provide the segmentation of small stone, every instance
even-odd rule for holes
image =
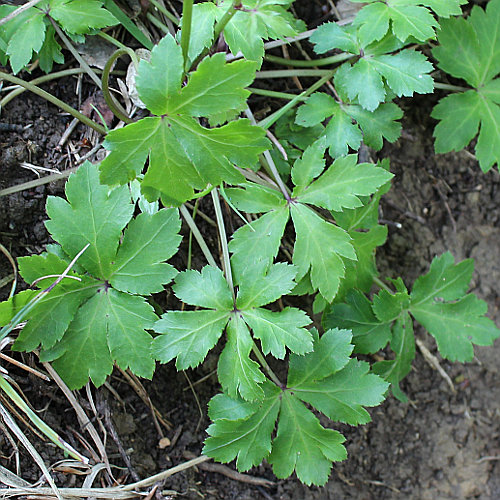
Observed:
[[[169,438],[168,437],[164,437],[160,439],[158,445],[159,449],[164,449],[170,446],[171,444],[171,442]]]

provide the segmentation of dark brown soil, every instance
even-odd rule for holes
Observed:
[[[347,437],[348,461],[334,466],[330,480],[324,488],[307,488],[294,479],[277,482],[266,464],[249,472],[275,481],[274,487],[266,489],[232,480],[218,473],[193,468],[171,477],[161,488],[179,492],[180,498],[197,499],[387,499],[498,499],[500,494],[500,341],[494,347],[476,349],[475,362],[463,365],[441,361],[441,365],[455,383],[456,393],[452,393],[443,379],[418,353],[411,372],[402,385],[411,402],[405,405],[391,398],[371,411],[373,423],[357,428],[337,426]],[[433,256],[449,249],[457,259],[473,257],[477,263],[472,290],[489,303],[490,316],[500,324],[500,177],[496,168],[485,175],[467,151],[437,156],[433,154],[432,121],[428,117],[435,98],[422,97],[402,104],[407,108],[402,139],[386,147],[377,157],[389,157],[395,177],[394,186],[383,203],[382,218],[389,222],[389,240],[377,256],[382,276],[402,276],[408,286],[427,268]],[[106,387],[92,391],[99,411],[104,412],[104,400],[110,406],[115,429],[139,476],[143,478],[185,461],[187,451],[199,456],[207,427],[206,404],[218,388],[213,373],[217,359],[212,353],[200,368],[185,375],[177,372],[172,364],[159,368],[152,382],[145,381],[144,385],[154,405],[172,425],[164,434],[176,442],[163,450],[159,446],[160,435],[153,422],[149,408],[139,399],[121,374],[116,371]],[[0,132],[0,189],[36,178],[33,173],[20,167],[22,160],[44,167],[64,169],[72,165],[66,147],[58,151],[56,146],[70,119],[41,99],[25,93],[2,110],[1,121],[32,127],[24,132]],[[45,199],[48,194],[61,194],[62,182],[0,198],[0,241],[15,257],[41,251],[49,239],[43,224]],[[54,384],[47,383],[2,363],[18,383],[41,417],[80,451],[85,452],[75,433],[84,433],[64,397]],[[49,467],[64,457],[59,450],[27,432]],[[75,80],[68,79],[44,88],[75,105]],[[21,477],[33,483],[42,475],[27,453],[21,450]],[[0,464],[14,471],[15,462],[12,448],[0,430]],[[121,468],[124,464],[112,439],[108,436],[107,449],[111,462]],[[81,480],[73,475],[54,472],[58,485],[81,484]],[[0,253],[0,279],[12,272],[8,262]],[[418,330],[418,337],[436,354],[433,338]],[[79,127],[70,138],[77,145],[83,137],[84,129]],[[119,479],[131,481],[126,469],[115,472]],[[191,390],[187,377],[194,383],[204,377],[209,377]],[[7,285],[0,292],[4,298],[9,291]],[[87,396],[82,390],[81,400],[84,407]],[[27,362],[33,363],[31,356],[23,356]]]

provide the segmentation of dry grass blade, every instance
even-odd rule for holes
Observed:
[[[17,284],[17,267],[15,261],[9,251],[0,243],[0,251],[6,256],[10,263],[13,269],[13,281],[10,292],[9,297],[12,297],[15,291]]]
[[[70,271],[82,254],[86,251],[90,244],[87,244],[72,260],[62,274],[58,276],[56,280],[47,288],[41,291],[17,313],[15,315],[7,325],[0,329],[0,340],[6,337],[13,329],[17,325],[23,320],[24,320],[28,312],[56,286],[65,278],[67,277]]]
[[[88,459],[79,453],[59,436],[55,431],[36,415],[36,414],[26,403],[8,382],[4,377],[0,376],[0,388],[20,410],[24,412],[34,425],[56,445],[62,449],[71,456],[76,459],[85,463],[87,463]]]
[[[10,487],[14,487],[15,488],[20,487],[24,488],[25,487],[32,487],[29,483],[21,478],[20,477],[4,467],[0,465],[0,483],[1,483]],[[0,492],[2,492],[1,488]]]
[[[49,363],[42,363],[52,378],[63,392],[75,411],[79,422],[82,428],[88,431],[99,451],[102,460],[111,478],[112,476],[110,465],[104,445],[97,431],[92,423],[89,419],[74,395]]]
[[[18,367],[34,375],[43,380],[50,382],[50,378],[44,374],[37,370],[28,366],[25,364],[12,358],[11,357],[0,352],[0,359],[2,359],[8,362],[13,365]]]
[[[117,488],[62,488],[58,490],[64,499],[80,499],[84,498],[97,499],[104,499],[117,500],[137,498],[143,496],[136,493],[122,491]],[[1,499],[18,497],[27,498],[39,498],[45,500],[49,500],[56,497],[50,488],[44,487],[14,487],[16,488],[0,489]]]
[[[132,373],[128,370],[123,370],[119,368],[120,371],[130,385],[136,393],[141,399],[151,410],[155,426],[160,436],[163,437],[163,433],[158,423],[160,423],[168,430],[172,430],[172,424],[168,420],[164,418],[160,411],[155,407],[150,398],[146,390],[138,378]]]
[[[52,492],[57,498],[62,500],[62,497],[41,457],[29,440],[24,434],[2,404],[0,404],[0,415],[3,419],[5,423],[9,428],[12,431],[27,450],[43,473],[52,489]]]
[[[120,489],[123,491],[132,491],[147,487],[152,485],[159,481],[161,481],[177,473],[190,468],[207,461],[212,459],[209,457],[203,455],[183,463],[171,468],[138,482],[131,484],[125,486]]]

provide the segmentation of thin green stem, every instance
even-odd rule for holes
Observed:
[[[193,0],[183,0],[182,22],[181,39],[181,47],[186,69],[187,70],[189,46],[190,42],[192,22]]]
[[[211,193],[213,201],[219,233],[223,255],[223,266],[226,279],[232,293],[234,304],[236,300],[233,281],[228,247],[227,238],[223,216],[217,189],[213,189]]]
[[[98,31],[97,35],[109,42],[115,46],[119,49],[125,49],[128,47],[108,34],[102,31]]]
[[[309,60],[298,60],[288,59],[271,55],[265,55],[264,58],[270,62],[290,66],[307,68],[324,66],[331,65],[348,60],[356,56],[357,55],[346,53],[342,53],[330,57],[307,61]]]
[[[43,98],[67,112],[79,120],[99,133],[105,136],[106,132],[104,127],[96,123],[89,118],[54,96],[32,84],[7,73],[1,72],[0,70],[0,80],[3,79],[23,87],[35,94]]]
[[[282,179],[270,154],[269,151],[265,151],[263,154],[265,161],[268,165],[269,169],[276,181],[283,195],[287,201],[291,201],[290,193]],[[252,124],[257,125],[256,121],[250,109],[248,107],[245,112],[245,113],[252,123]]]
[[[167,34],[171,33],[170,29],[168,27],[152,14],[148,12],[146,16],[148,20],[158,28],[164,33]]]
[[[191,231],[189,232],[188,245],[188,249],[187,266],[186,266],[188,270],[191,269],[192,259],[192,246],[193,232]],[[192,210],[193,212],[192,218],[194,223],[197,214],[199,199],[197,199],[194,206]]]
[[[180,212],[191,230],[206,259],[209,264],[214,267],[218,267],[215,260],[212,255],[202,235],[186,207],[183,204],[180,208]]]
[[[211,192],[214,188],[214,186],[209,185],[206,189],[192,196],[190,199],[198,199],[205,196]]]
[[[374,278],[373,276],[373,281],[376,285],[392,294],[393,293],[394,293],[388,285],[382,281],[379,277],[375,276]]]
[[[289,202],[291,201],[291,197],[289,191],[281,178],[273,159],[269,151],[265,151],[263,154],[266,161],[270,168],[270,170],[286,200]]]
[[[216,24],[214,31],[214,40],[216,41],[234,15],[235,15],[237,11],[236,6],[239,2],[239,0],[233,0],[232,4],[220,20]]]
[[[55,21],[49,16],[47,16],[54,28],[66,47],[72,54],[78,62],[83,69],[84,69],[91,79],[95,82],[99,89],[101,89],[102,85],[101,81],[97,75],[84,60],[78,52],[74,47]]]
[[[265,370],[271,379],[278,387],[282,388],[285,387],[270,367],[267,362],[265,358],[254,341],[253,344],[252,349],[257,359],[261,365]]]
[[[300,94],[293,99],[284,106],[261,121],[258,125],[266,129],[268,129],[282,116],[288,111],[293,108],[302,101],[306,97],[311,94],[315,91],[323,86],[334,74],[336,70],[332,70],[327,72],[324,76],[305,91]]]
[[[178,18],[170,12],[161,4],[156,0],[149,0],[151,4],[163,14],[173,23],[177,26],[180,24]]]
[[[214,31],[214,41],[216,41],[234,15],[236,14],[237,10],[235,7],[239,0],[233,0],[232,4],[222,17],[216,24]],[[210,47],[206,47],[191,65],[191,67],[196,67],[204,58],[210,51]]]
[[[300,101],[306,99],[300,95],[296,94],[282,92],[260,89],[253,87],[248,87],[246,89],[253,93],[251,94],[266,96],[274,98],[292,100],[300,97]]]
[[[464,92],[472,89],[468,88],[454,85],[437,82],[434,82],[434,87],[437,89],[447,90],[459,92]]]
[[[103,71],[102,80],[102,90],[104,98],[108,106],[115,116],[126,123],[131,123],[132,121],[122,107],[112,96],[109,89],[109,76],[113,65],[116,60],[123,55],[128,55],[132,60],[135,66],[138,67],[138,61],[136,55],[130,48],[126,47],[127,48],[116,50],[107,61]]]
[[[296,76],[299,77],[322,77],[327,75],[331,73],[331,70],[311,69],[294,69],[290,70],[278,70],[260,71],[256,73],[256,79],[279,78],[288,78]]]
[[[113,0],[104,0],[104,4],[107,10],[109,10],[118,20],[123,27],[140,43],[149,50],[152,50],[153,44],[151,41],[134,23],[115,3]]]
[[[0,340],[6,337],[20,322],[25,320],[28,314],[38,302],[39,302],[53,290],[62,280],[66,278],[73,267],[82,254],[86,251],[90,244],[88,243],[74,258],[68,265],[66,269],[57,278],[50,286],[42,290],[22,308],[17,312],[7,325],[0,329]],[[97,285],[91,285],[89,288],[95,287]]]
[[[49,81],[67,76],[84,73],[86,71],[82,68],[73,68],[53,73],[36,78],[28,82],[35,85]],[[14,98],[29,89],[24,87],[20,87],[13,90],[0,100],[0,108],[4,107],[7,104]]]

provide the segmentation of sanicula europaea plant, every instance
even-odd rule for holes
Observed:
[[[460,17],[462,1],[370,0],[349,24],[328,22],[302,37],[305,25],[288,11],[294,0],[225,0],[195,3],[185,0],[177,34],[166,34],[137,66],[136,90],[149,115],[107,133],[104,146],[110,153],[99,165],[84,164],[66,183],[66,198],[48,198],[46,227],[56,242],[42,255],[19,258],[22,278],[43,290],[85,248],[70,273],[27,313],[27,321],[13,348],[29,352],[39,347],[41,360],[50,361],[72,389],[81,388],[90,378],[96,386],[103,384],[115,364],[150,379],[156,364],[174,361],[178,370],[197,367],[217,343],[223,344],[216,371],[222,391],[211,399],[208,412],[211,421],[203,453],[223,462],[235,461],[243,472],[267,459],[277,477],[284,478],[295,472],[303,483],[321,485],[327,481],[333,463],[347,458],[343,434],[319,422],[319,412],[334,422],[358,425],[371,421],[367,408],[381,404],[390,390],[397,399],[408,401],[399,384],[409,372],[415,353],[414,321],[419,323],[435,339],[440,354],[451,361],[472,361],[474,345],[491,345],[500,331],[486,315],[486,304],[468,291],[474,267],[471,259],[456,264],[450,252],[435,257],[427,274],[418,278],[409,291],[401,278],[384,282],[378,278],[374,257],[376,248],[384,244],[388,229],[378,222],[378,206],[392,179],[388,162],[360,162],[356,153],[364,145],[376,150],[400,137],[402,111],[396,98],[431,93],[436,87],[453,92],[438,103],[431,115],[440,121],[435,130],[437,153],[464,148],[479,133],[475,153],[484,172],[500,161],[500,86],[500,0],[491,0],[485,10],[475,6],[467,19]],[[36,54],[44,71],[62,60],[52,26],[57,23],[73,38],[116,22],[100,1],[93,1],[97,18],[78,0],[48,0],[5,24],[0,30],[0,53],[16,73]],[[187,202],[206,196],[213,202],[222,254],[220,267],[199,232],[195,233],[209,264],[199,270],[177,269],[166,263],[180,244],[178,207],[185,215]],[[310,39],[316,59],[290,60],[267,54],[265,40],[296,36]],[[319,78],[299,95],[255,88],[258,79],[303,76]],[[0,324],[7,325],[40,291],[27,290],[0,304]],[[255,122],[249,99],[252,92],[288,101],[260,122]],[[172,292],[186,307],[157,315],[148,298],[173,281]],[[311,317],[298,307],[282,306],[286,295],[314,295],[314,312],[323,312],[322,331],[312,327]],[[469,86],[434,82],[432,63],[420,48],[430,43],[438,68]],[[245,221],[228,237],[220,198]],[[374,354],[389,346],[393,356],[371,365],[355,354]],[[260,70],[264,60],[298,69]],[[16,29],[21,25],[35,35],[28,44]],[[273,371],[269,358],[280,360],[286,367]],[[84,9],[77,25],[71,19],[76,8]],[[293,245],[281,252],[285,233]],[[133,217],[137,197],[142,213]],[[3,17],[14,10],[3,6]],[[379,290],[369,295],[375,282]]]

